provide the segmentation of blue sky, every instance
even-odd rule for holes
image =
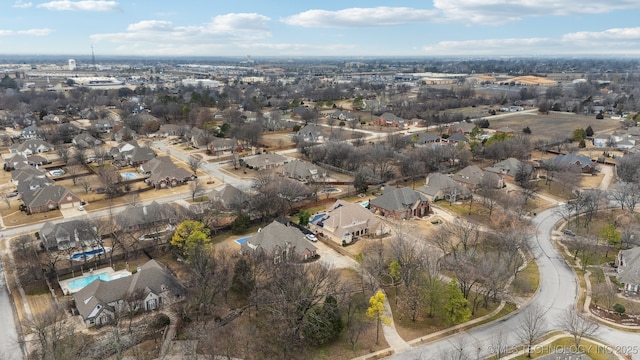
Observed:
[[[377,1],[277,1],[255,0],[216,1],[194,0],[61,0],[49,1],[27,0],[5,0],[0,13],[0,54],[89,55],[93,44],[96,56],[120,55],[125,56],[343,56],[470,56],[489,57],[512,56],[640,56],[640,0],[489,0]]]

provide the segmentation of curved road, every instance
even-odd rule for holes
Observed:
[[[528,307],[536,305],[542,308],[545,312],[545,317],[548,329],[552,330],[558,328],[557,321],[559,315],[569,307],[576,305],[578,288],[576,275],[553,246],[551,240],[551,233],[555,224],[563,218],[554,207],[537,215],[532,220],[538,230],[537,235],[530,239],[530,244],[538,265],[540,273],[540,285],[538,291],[529,303],[517,312],[497,321],[464,331],[440,340],[415,347],[405,352],[393,355],[390,359],[434,359],[457,358],[461,359],[474,358],[481,359],[495,355],[492,346],[492,340],[499,336],[503,339],[504,348],[521,346],[521,342],[514,333],[522,322],[523,312]],[[640,334],[621,331],[607,327],[601,326],[595,337],[613,346],[627,349],[631,347],[632,351],[640,351]],[[640,359],[640,354],[634,352],[633,359]]]

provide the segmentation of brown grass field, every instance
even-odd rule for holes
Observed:
[[[595,115],[591,116],[578,115],[571,113],[552,112],[547,115],[535,113],[514,114],[514,115],[495,118],[487,117],[490,123],[490,129],[497,129],[501,127],[507,126],[513,129],[517,133],[527,126],[531,129],[533,138],[538,139],[543,138],[552,139],[560,135],[570,137],[576,128],[586,128],[590,125],[596,134],[604,132],[610,133],[622,126],[619,121],[606,118],[602,120],[595,119]]]

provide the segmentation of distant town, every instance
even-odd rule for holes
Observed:
[[[0,230],[2,249],[0,315],[7,325],[0,332],[0,358],[12,359],[492,359],[552,356],[560,350],[572,359],[638,358],[640,339],[640,216],[636,210],[640,198],[640,61],[635,59],[577,58],[252,58],[103,58],[92,56],[0,56],[0,148],[4,171],[0,173]]]

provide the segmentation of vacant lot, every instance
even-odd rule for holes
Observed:
[[[602,120],[595,119],[595,115],[591,116],[578,115],[571,113],[552,112],[547,115],[533,113],[515,114],[511,116],[505,116],[498,118],[494,118],[488,117],[490,124],[490,129],[496,129],[507,126],[513,129],[517,133],[528,126],[531,130],[533,138],[541,138],[552,139],[560,135],[570,137],[576,128],[586,128],[590,125],[595,133],[608,132],[618,129],[621,125],[619,121],[606,118]]]

